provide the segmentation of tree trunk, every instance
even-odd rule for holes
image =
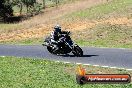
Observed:
[[[57,8],[58,6],[58,0],[55,0],[56,6]]]
[[[43,0],[43,9],[47,8],[46,7],[46,4],[45,0]]]
[[[22,15],[22,11],[23,7],[22,3],[20,3],[20,15]]]
[[[27,4],[26,6],[27,10],[27,14],[29,10],[29,5]]]

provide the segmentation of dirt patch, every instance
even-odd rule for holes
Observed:
[[[72,31],[75,31],[73,30],[78,31],[82,31],[84,29],[89,29],[94,27],[99,24],[106,24],[117,25],[121,25],[132,26],[131,23],[132,25],[132,19],[130,19],[126,17],[123,17],[119,18],[111,18],[104,20],[97,20],[85,21],[81,21],[73,22],[69,24],[70,23],[64,23],[66,24],[62,26],[66,27],[65,26]]]
[[[47,28],[37,28],[39,29],[25,30],[24,29],[22,30],[14,31],[14,32],[6,34],[4,33],[0,35],[0,42],[7,41],[9,41],[16,40],[14,41],[18,40],[22,40],[32,38],[39,38],[44,36],[42,35],[45,35],[49,33],[49,29],[48,31]]]
[[[122,17],[122,18],[110,18],[111,19],[105,20],[103,23],[108,23],[112,25],[118,24],[118,25],[129,25],[131,19],[128,19],[127,17]],[[101,23],[102,23],[102,22]]]
[[[53,27],[54,24],[49,24],[51,25],[44,25],[37,28],[33,29],[32,28],[27,30],[26,29],[14,31],[10,33],[6,34],[8,33],[4,33],[0,34],[0,42],[5,41],[18,40],[22,40],[32,38],[42,38],[42,37],[47,35],[52,31]],[[83,29],[89,29],[94,27],[99,24],[104,24],[119,25],[123,25],[132,26],[130,25],[132,22],[131,23],[132,19],[129,19],[125,17],[121,17],[123,18],[110,18],[106,20],[100,20],[98,21],[94,20],[90,22],[91,21],[81,21],[69,23],[66,23],[62,24],[63,29],[64,28],[68,28],[66,29],[72,32],[81,31],[83,31]]]

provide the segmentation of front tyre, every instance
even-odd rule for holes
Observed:
[[[47,46],[47,49],[52,55],[53,51],[53,50],[51,46]]]
[[[75,56],[79,57],[83,56],[83,52],[81,48],[77,45],[76,47],[75,45],[72,51],[72,52]]]
[[[54,52],[53,46],[47,46],[47,50],[52,54],[58,55],[56,54],[58,54],[55,50]]]

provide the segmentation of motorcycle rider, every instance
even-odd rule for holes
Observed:
[[[54,44],[54,51],[53,52],[57,51],[59,48],[58,44],[59,40],[59,36],[61,35],[62,31],[61,30],[61,26],[59,25],[57,25],[53,28],[55,29],[51,32],[50,36],[51,40],[51,44]]]
[[[51,32],[50,36],[51,40],[51,44],[55,45],[54,46],[54,51],[53,52],[57,51],[59,48],[59,43],[60,43],[59,39],[61,35],[61,34],[70,33],[69,31],[63,31],[61,30],[61,26],[59,25],[57,25],[53,28],[55,29]],[[71,41],[69,41],[69,44],[72,45],[74,43]]]
[[[71,52],[76,56],[82,56],[83,55],[83,51],[82,50],[78,45],[74,43],[70,37],[70,31],[61,31],[61,26],[59,25],[57,25],[53,28],[55,29],[51,32],[50,37],[49,35],[46,39],[45,37],[44,44],[41,45],[46,46],[47,46],[47,50],[51,53],[56,55],[63,54],[67,54]]]

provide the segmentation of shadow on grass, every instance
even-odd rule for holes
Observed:
[[[60,55],[58,56],[67,57],[78,57],[74,55],[70,55],[68,54],[66,55]],[[84,55],[82,56],[80,57],[89,57],[100,56],[98,55]]]

